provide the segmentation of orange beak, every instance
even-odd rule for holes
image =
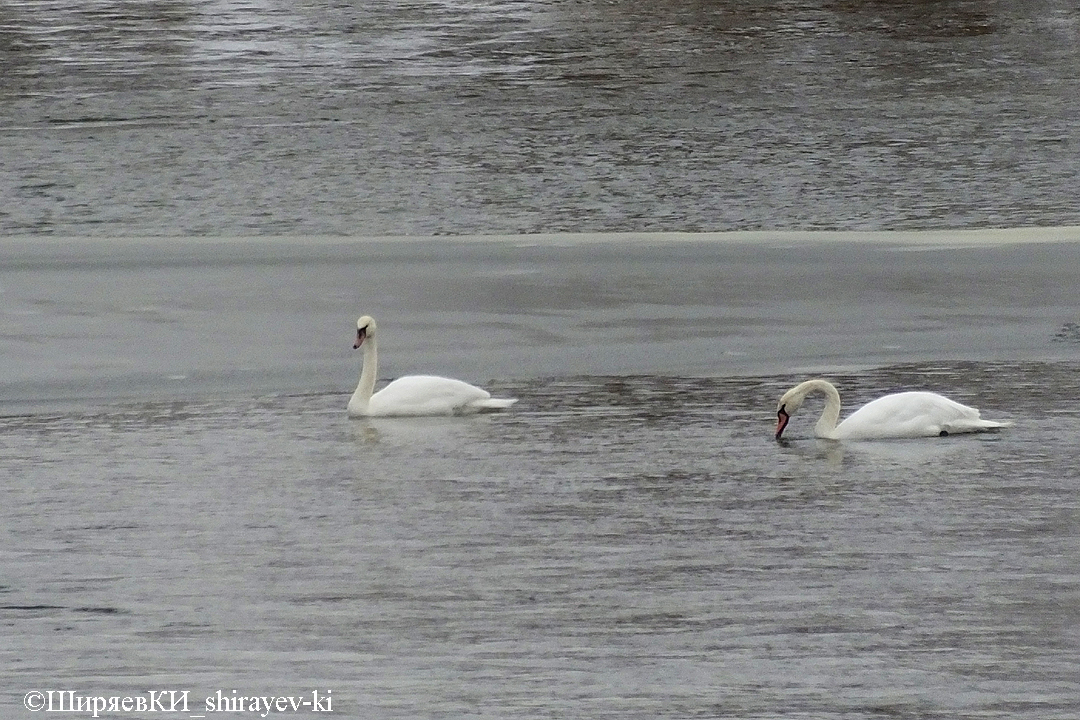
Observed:
[[[777,415],[778,419],[775,435],[775,439],[779,441],[790,418],[790,417],[782,406],[778,411]]]

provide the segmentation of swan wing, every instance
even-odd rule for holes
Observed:
[[[836,438],[902,438],[934,436],[946,433],[973,432],[1003,426],[1000,422],[980,420],[978,410],[931,392],[911,391],[884,396],[869,403],[859,409],[836,427]]]
[[[375,416],[444,415],[465,414],[504,408],[514,403],[517,399],[506,399],[492,398],[489,392],[459,380],[437,376],[417,375],[398,378],[371,397],[367,414]]]

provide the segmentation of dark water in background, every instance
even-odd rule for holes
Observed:
[[[900,2],[853,0],[767,2],[524,0],[299,3],[284,0],[129,2],[4,2],[0,15],[0,232],[108,235],[324,233],[366,235],[754,229],[874,229],[1080,224],[1080,8],[1065,0]]]

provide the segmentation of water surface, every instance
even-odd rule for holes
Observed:
[[[806,1],[744,2],[543,0],[316,2],[193,0],[148,3],[52,1],[7,2],[0,12],[0,234],[117,235],[420,235],[606,231],[776,229],[905,229],[1077,225],[1080,105],[1080,10],[1065,0],[918,3]]]
[[[789,443],[771,441],[775,403],[790,377],[591,376],[495,383],[492,390],[521,398],[514,412],[464,419],[350,421],[343,415],[345,393],[176,402],[123,403],[95,412],[6,417],[0,421],[1,522],[6,533],[0,615],[5,629],[3,703],[13,715],[27,689],[66,688],[107,695],[138,694],[149,688],[188,689],[198,704],[217,690],[285,694],[331,689],[339,715],[369,718],[461,717],[526,718],[854,717],[1068,718],[1080,710],[1077,659],[1080,511],[1075,498],[1078,365],[937,363],[831,375],[851,407],[896,386],[927,385],[1017,424],[1002,433],[925,440],[842,444],[811,439],[812,406],[794,419]]]

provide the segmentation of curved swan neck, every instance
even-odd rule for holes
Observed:
[[[363,355],[362,366],[358,384],[349,404],[350,408],[366,409],[374,390],[377,377],[377,346],[376,339],[370,335],[363,344]]]
[[[826,398],[826,405],[820,417],[815,426],[815,435],[824,438],[830,438],[834,437],[841,410],[841,403],[839,394],[835,386],[823,379],[813,379],[800,384],[789,393],[790,399],[796,399],[799,405],[807,395],[817,392],[824,394]]]
[[[828,438],[834,435],[839,419],[841,408],[841,403],[838,391],[832,384],[822,380],[818,389],[826,395],[826,404],[821,416],[815,426],[815,434],[820,437]]]

